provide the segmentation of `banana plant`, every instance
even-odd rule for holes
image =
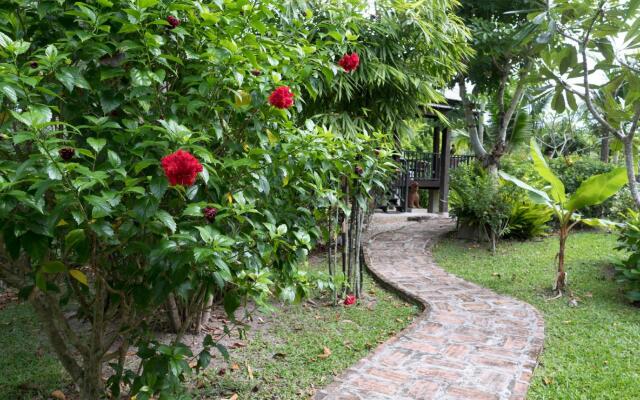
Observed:
[[[596,218],[585,218],[578,212],[586,207],[600,204],[618,192],[627,182],[626,169],[622,167],[613,169],[609,172],[592,176],[583,182],[574,193],[567,196],[563,182],[552,172],[545,160],[535,139],[533,137],[530,142],[531,153],[534,169],[548,184],[544,189],[538,189],[504,172],[500,172],[500,176],[505,180],[511,182],[526,191],[533,202],[545,205],[552,210],[559,222],[559,251],[557,255],[557,274],[554,289],[560,297],[567,284],[567,275],[564,267],[566,242],[571,231],[577,224],[582,223],[592,226],[613,226],[614,222]]]

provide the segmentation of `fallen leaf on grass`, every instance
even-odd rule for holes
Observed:
[[[247,373],[251,381],[252,380],[254,379],[253,372],[251,366],[247,364],[246,367],[247,369]]]
[[[323,346],[323,353],[317,356],[320,357],[318,358],[324,359],[328,358],[332,353],[330,349],[329,348],[325,346],[324,348]]]
[[[238,364],[237,363],[233,363],[230,368],[235,371],[239,370],[240,368]]]
[[[275,353],[272,357],[272,358],[277,359],[282,359],[286,358],[286,354],[284,353]]]
[[[549,377],[543,377],[543,381],[545,385],[549,385],[553,383],[553,379]]]
[[[238,400],[239,396],[235,393],[227,400]]]
[[[235,349],[236,348],[246,347],[246,344],[241,342],[234,342],[233,344],[228,347]]]
[[[58,400],[66,400],[66,397],[64,393],[60,390],[54,390],[51,394],[50,396],[55,399]]]

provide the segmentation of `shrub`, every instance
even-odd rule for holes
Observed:
[[[621,283],[627,284],[627,291],[626,295],[628,299],[634,302],[640,302],[640,213],[629,209],[624,224],[620,227],[618,241],[619,243],[618,250],[622,250],[628,253],[628,257],[621,262],[617,268],[618,275]]]
[[[451,181],[451,212],[460,222],[472,227],[478,227],[490,237],[492,232],[499,238],[510,238],[523,240],[543,235],[548,228],[548,224],[552,217],[552,213],[543,206],[533,204],[523,190],[502,184],[495,185],[485,171],[476,165],[471,165],[458,168],[452,172]]]
[[[492,243],[504,233],[512,209],[507,199],[507,193],[499,186],[494,184],[490,176],[480,167],[476,163],[466,166],[460,166],[451,172],[451,191],[450,202],[451,214],[457,218],[459,222],[478,229],[483,232],[491,239]]]
[[[308,122],[297,122],[295,114],[304,105],[303,83],[342,72],[336,67],[332,40],[308,43],[303,25],[291,22],[307,20],[307,11],[269,0],[248,7],[245,2],[166,0],[71,2],[14,0],[0,6],[0,238],[0,277],[31,301],[60,361],[80,388],[83,400],[119,396],[122,387],[140,400],[151,398],[177,398],[192,367],[206,368],[213,347],[223,348],[208,337],[203,352],[195,355],[179,341],[184,332],[199,325],[214,298],[221,298],[229,315],[249,299],[261,306],[271,294],[291,302],[303,296],[310,283],[296,269],[323,234],[318,227],[324,210],[341,198],[341,182],[364,203],[367,193],[384,182],[386,155],[374,156],[372,149],[385,147],[385,138],[380,134],[354,135],[348,142]],[[169,345],[155,342],[150,328],[160,310],[166,310],[177,336]],[[141,374],[126,369],[125,357],[133,345],[142,360]],[[106,388],[101,378],[108,362],[112,372]],[[324,26],[342,37],[340,27]]]
[[[528,198],[521,198],[520,200],[516,199],[511,203],[512,207],[504,237],[522,240],[530,239],[534,237],[543,236],[549,228],[548,224],[551,220],[553,216],[553,212],[546,207],[532,203]]]

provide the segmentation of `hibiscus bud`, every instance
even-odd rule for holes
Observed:
[[[255,76],[260,76],[262,75],[262,71],[258,69],[253,69],[251,72],[252,75]]]
[[[347,295],[344,300],[344,305],[347,306],[352,305],[356,303],[356,299],[355,295],[349,294],[351,295]]]
[[[216,208],[212,207],[206,207],[202,209],[203,214],[205,218],[208,222],[212,222],[214,221],[218,211]]]
[[[361,166],[357,166],[354,168],[354,172],[358,175],[362,176],[364,172],[363,168]]]
[[[72,159],[75,154],[75,149],[70,147],[60,148],[59,153],[60,157],[65,161],[70,161],[68,160]]]
[[[166,19],[168,23],[169,23],[171,27],[168,29],[173,29],[180,25],[181,23],[180,19],[172,15],[168,15]]]

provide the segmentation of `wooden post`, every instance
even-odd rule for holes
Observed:
[[[440,126],[434,126],[433,131],[433,142],[432,165],[432,174],[431,179],[438,179],[438,170],[439,168],[438,163],[438,159],[437,154],[439,153],[440,145]]]
[[[434,213],[436,212],[436,208],[438,201],[438,193],[439,193],[437,189],[429,189],[428,193],[429,193],[428,203],[428,207],[427,209],[429,213]]]
[[[449,129],[445,127],[445,128],[441,130],[442,134],[442,141],[439,173],[440,171],[440,185],[439,208],[439,212],[442,213],[448,212],[448,203],[449,181],[450,153],[451,142],[450,139]]]

